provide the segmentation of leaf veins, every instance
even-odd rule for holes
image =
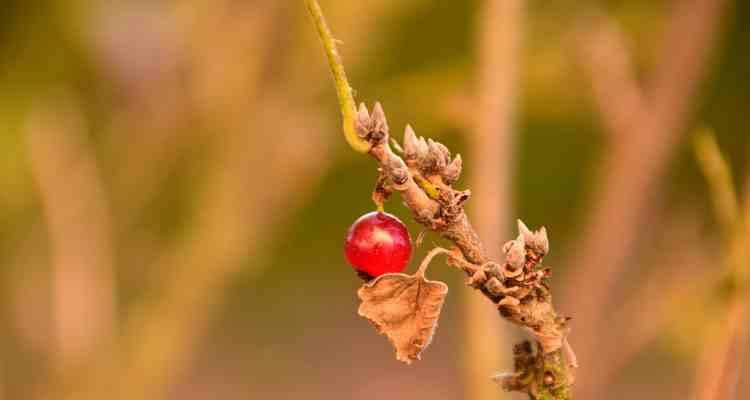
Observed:
[[[379,332],[386,335],[396,350],[396,359],[409,364],[415,360],[419,360],[421,352],[429,345],[437,325],[443,303],[448,291],[448,286],[444,282],[426,280],[423,275],[391,274],[385,274],[363,285],[358,291],[358,295],[362,302],[359,308],[359,314],[371,321]]]

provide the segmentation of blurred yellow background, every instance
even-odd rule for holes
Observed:
[[[347,228],[359,216],[374,209],[370,196],[377,173],[372,159],[352,151],[343,139],[335,94],[323,52],[301,1],[249,0],[159,1],[4,0],[0,9],[0,326],[0,399],[453,399],[524,398],[476,388],[496,371],[509,369],[511,345],[523,336],[506,322],[473,330],[485,315],[494,316],[493,306],[464,295],[464,277],[437,264],[430,275],[452,287],[435,338],[420,362],[406,367],[395,360],[389,343],[356,314],[359,280],[344,259],[342,247]],[[492,253],[511,237],[515,218],[550,232],[553,293],[560,312],[573,317],[571,340],[580,357],[579,399],[685,399],[694,392],[703,351],[723,329],[718,291],[724,268],[723,245],[705,183],[692,153],[689,134],[702,125],[713,128],[742,193],[748,191],[750,71],[750,2],[726,0],[532,1],[321,0],[359,101],[382,101],[395,139],[407,123],[464,156],[464,175],[457,187],[469,187],[482,202],[466,205]],[[414,239],[422,231],[396,197],[385,208],[406,222]],[[750,397],[748,366],[739,375],[736,399]],[[477,372],[472,348],[498,354]],[[410,267],[441,238],[428,232]],[[493,143],[494,128],[505,139]]]

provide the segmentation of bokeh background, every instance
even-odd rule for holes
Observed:
[[[464,277],[437,262],[430,277],[446,281],[451,289],[435,339],[418,364],[398,364],[387,341],[356,315],[358,278],[344,260],[342,246],[349,223],[374,208],[369,196],[377,173],[372,159],[350,150],[343,139],[335,95],[323,53],[302,1],[250,0],[3,0],[0,17],[0,399],[20,399],[507,399],[523,397],[501,393],[486,377],[509,368],[511,345],[523,337],[518,329],[496,318],[493,306],[464,288]],[[574,318],[571,341],[579,356],[578,388],[581,399],[685,399],[699,392],[714,345],[726,330],[721,290],[726,248],[689,140],[696,128],[710,126],[730,163],[741,194],[748,176],[750,141],[747,128],[750,81],[750,2],[729,0],[529,1],[323,0],[321,4],[337,39],[358,101],[382,101],[394,136],[399,139],[405,124],[463,154],[465,169],[459,186],[473,189],[467,208],[493,254],[513,233],[515,217],[550,231],[552,282],[558,309]],[[408,223],[413,238],[422,232],[396,197],[385,207]],[[750,397],[750,369],[738,370],[737,399]],[[441,240],[428,232],[412,263]]]

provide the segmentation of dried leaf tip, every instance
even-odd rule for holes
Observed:
[[[530,230],[522,220],[518,219],[517,222],[518,230],[520,235],[524,237],[524,239],[531,236],[532,234],[531,230]]]
[[[363,102],[359,104],[358,111],[358,119],[362,122],[369,123],[370,117],[369,112],[366,105]]]
[[[364,103],[361,103],[357,112],[356,128],[358,136],[367,140],[372,144],[375,144],[380,142],[387,138],[388,134],[388,129],[387,120],[382,106],[379,102],[375,102],[371,114],[368,110]]]
[[[542,227],[536,234],[536,239],[535,245],[540,252],[545,255],[549,253],[549,242],[546,227]]]
[[[369,132],[370,120],[370,116],[369,112],[365,103],[360,103],[358,108],[357,115],[356,127],[357,135],[362,138],[366,138]]]
[[[374,131],[383,132],[381,133],[388,134],[388,129],[387,120],[384,111],[380,102],[376,102],[373,107],[372,113],[370,117],[372,126]]]
[[[450,160],[450,152],[447,147],[440,143],[431,139],[428,139],[428,144],[429,152],[428,156],[430,160],[430,164],[437,170],[434,172],[442,172],[446,167]]]
[[[450,185],[456,182],[460,177],[462,169],[462,159],[460,154],[457,154],[451,163],[443,170],[442,175],[446,184]]]
[[[404,157],[408,160],[413,160],[417,159],[418,153],[419,143],[415,132],[411,126],[407,124],[405,128],[403,141],[404,147]]]
[[[427,143],[424,137],[419,137],[417,143],[417,159],[420,160],[424,160],[427,156],[429,152],[429,148]]]
[[[526,246],[532,249],[540,255],[546,255],[549,251],[549,242],[545,226],[534,232],[532,231],[519,219],[518,222],[519,237],[522,238]]]

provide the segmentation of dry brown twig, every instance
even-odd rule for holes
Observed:
[[[342,111],[345,136],[354,149],[372,155],[387,178],[390,191],[399,193],[417,222],[434,231],[455,245],[448,258],[448,263],[470,275],[469,284],[498,306],[500,316],[528,331],[538,344],[535,354],[529,344],[517,345],[515,355],[516,372],[498,376],[504,389],[525,392],[533,399],[563,400],[571,398],[571,389],[574,378],[575,357],[567,343],[567,319],[558,315],[552,304],[551,294],[545,281],[551,269],[542,267],[541,262],[549,247],[545,228],[532,232],[519,220],[519,236],[503,246],[506,260],[500,263],[490,261],[479,238],[464,212],[464,204],[470,197],[469,190],[457,190],[452,187],[461,175],[462,157],[452,158],[449,150],[440,143],[417,136],[410,126],[406,127],[403,143],[403,158],[392,151],[388,125],[383,107],[377,102],[370,113],[363,103],[355,110],[353,96],[331,34],[326,24],[319,6],[315,0],[305,0],[325,49],[334,77]],[[365,313],[381,331],[400,343],[404,332],[389,331],[388,321],[396,314],[411,314],[412,348],[403,349],[397,345],[399,358],[409,362],[416,359],[429,342],[433,326],[418,315],[422,303],[416,290],[416,297],[402,303],[407,309],[369,311]],[[395,293],[393,285],[403,285],[404,279],[415,285],[428,285],[420,270],[415,276],[386,274],[365,285],[360,291],[363,301],[368,302],[370,292]],[[435,296],[425,299],[434,310],[436,301],[442,305],[441,292],[437,291]]]

